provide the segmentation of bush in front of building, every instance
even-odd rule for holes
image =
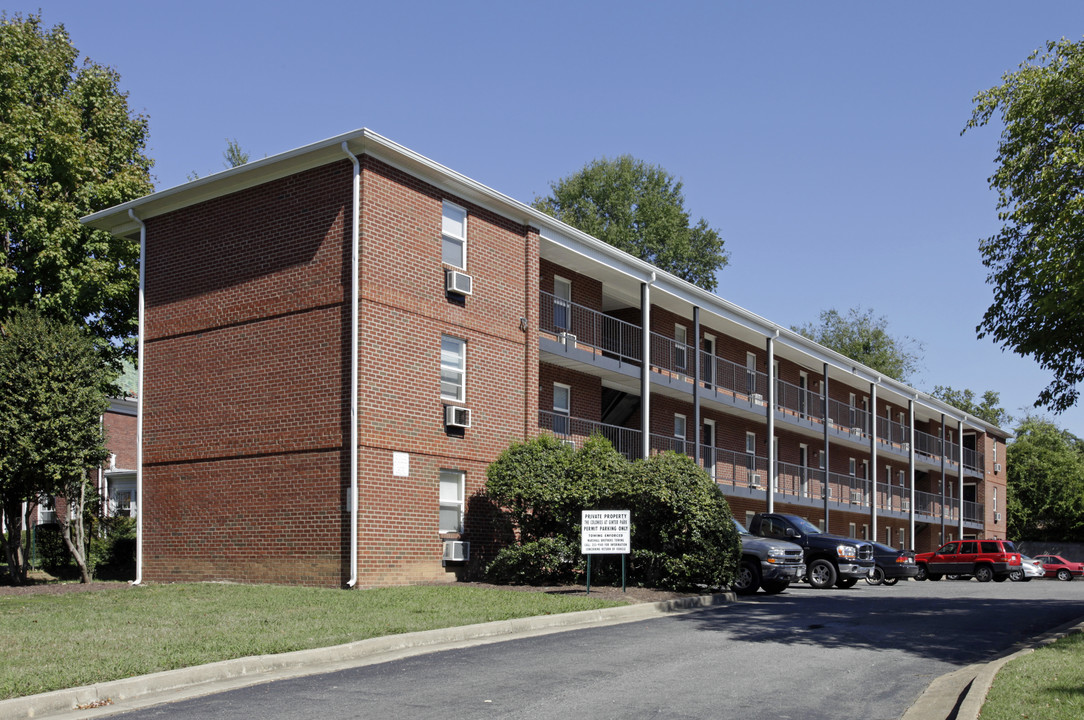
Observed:
[[[665,453],[631,464],[602,436],[591,437],[576,451],[552,436],[544,435],[526,442],[513,443],[487,470],[486,496],[508,515],[519,541],[500,550],[486,570],[488,580],[501,583],[558,584],[585,580],[586,558],[579,554],[581,511],[630,509],[632,551],[626,569],[630,583],[660,588],[720,587],[731,582],[741,544],[734,529],[728,504],[710,477],[688,456]],[[598,556],[592,566],[592,582],[620,583],[622,570],[619,556]]]

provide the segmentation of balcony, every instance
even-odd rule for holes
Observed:
[[[766,497],[770,476],[767,458],[747,453],[700,445],[701,464],[726,495]],[[596,432],[607,438],[621,454],[631,461],[641,457],[641,431],[539,410],[539,427],[577,447]],[[777,501],[817,507],[823,506],[825,487],[824,470],[777,461],[777,475],[774,490]],[[828,483],[829,501],[836,510],[869,512],[871,499],[870,480],[846,474],[830,473]],[[960,502],[953,498],[946,498],[943,504],[939,494],[915,491],[915,514],[922,522],[959,521]],[[910,489],[878,482],[876,497],[878,514],[902,518],[910,515]],[[695,449],[693,442],[665,435],[650,434],[651,453],[671,451],[694,457]],[[966,500],[963,506],[965,522],[982,524],[984,505]]]
[[[561,364],[591,365],[605,377],[629,379],[639,377],[643,360],[643,333],[639,325],[560,298],[548,292],[540,291],[540,349]],[[695,353],[700,352],[700,377],[695,382],[700,399],[709,406],[763,416],[767,407],[768,378],[766,374],[652,331],[649,337],[649,363],[652,384],[692,396],[694,390]],[[803,429],[806,433],[823,431],[826,416],[833,440],[867,448],[872,426],[876,423],[878,450],[903,460],[909,457],[911,432],[908,426],[885,417],[872,417],[870,411],[833,399],[826,400],[820,393],[777,379],[775,386],[775,418],[784,424]],[[956,473],[958,466],[959,446],[922,431],[914,430],[915,461],[931,469],[940,468],[943,450],[946,466]],[[964,468],[973,474],[983,475],[984,459],[980,453],[964,448]]]

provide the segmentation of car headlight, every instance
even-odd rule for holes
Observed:
[[[837,546],[837,553],[839,557],[850,559],[854,559],[857,555],[855,547],[848,545],[841,545],[843,544]]]

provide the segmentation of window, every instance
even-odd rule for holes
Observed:
[[[465,341],[451,336],[442,336],[441,343],[441,398],[461,402],[465,400]]]
[[[676,451],[680,452],[684,452],[684,448],[686,437],[686,416],[681,414],[675,414],[674,419],[674,436],[678,441]]]
[[[998,503],[997,488],[993,486],[992,491],[992,497],[993,511],[997,512],[998,508]]]
[[[870,540],[869,532],[870,532],[868,524],[863,524],[862,529],[862,534],[861,539],[866,540]]]
[[[851,522],[849,525],[849,537],[854,538],[856,537],[856,523]]]
[[[746,363],[746,371],[748,392],[752,394],[757,392],[756,361],[756,355],[751,352],[747,352]]]
[[[441,469],[440,474],[439,503],[439,532],[462,532],[462,522],[465,475],[462,471]]]
[[[467,214],[465,209],[446,201],[443,204],[442,227],[442,261],[446,264],[466,270]]]
[[[905,528],[899,528],[898,533],[898,545],[900,550],[906,549],[906,537]]]
[[[756,448],[756,435],[752,432],[746,432],[746,439],[747,467],[750,474],[756,473],[756,460],[755,456]]]
[[[554,383],[553,388],[553,409],[554,413],[553,424],[553,432],[558,435],[568,435],[570,432],[570,400],[571,390],[570,386],[558,383]]]
[[[687,370],[687,327],[676,323],[674,335],[674,369],[683,372]]]
[[[566,279],[555,275],[554,280],[554,321],[555,327],[559,330],[566,330],[570,327],[571,293],[571,282]]]
[[[856,476],[856,458],[849,458],[849,474],[852,478]]]

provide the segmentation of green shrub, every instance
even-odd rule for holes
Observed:
[[[62,537],[59,526],[55,524],[37,525],[33,530],[34,552],[37,566],[49,574],[62,579],[70,579],[78,576],[78,569]]]
[[[88,564],[93,574],[97,579],[108,580],[134,580],[135,574],[136,527],[134,517],[110,517],[101,521],[100,531],[90,542],[88,553]]]
[[[562,584],[573,582],[579,573],[582,577],[582,570],[577,571],[582,559],[579,554],[579,547],[560,537],[550,537],[506,547],[501,550],[487,568],[487,578],[498,583],[536,585]]]
[[[632,552],[628,560],[628,579],[637,584],[663,588],[721,587],[731,581],[740,553],[740,542],[732,522],[729,507],[713,480],[688,456],[665,453],[631,464],[602,436],[591,437],[575,452],[552,436],[544,436],[510,446],[487,470],[487,496],[507,513],[522,544],[503,548],[486,570],[490,581],[534,584],[567,582],[581,577],[586,560],[578,554],[582,510],[630,509],[632,524]],[[592,561],[592,581],[617,583],[621,577],[620,556],[599,556]]]

